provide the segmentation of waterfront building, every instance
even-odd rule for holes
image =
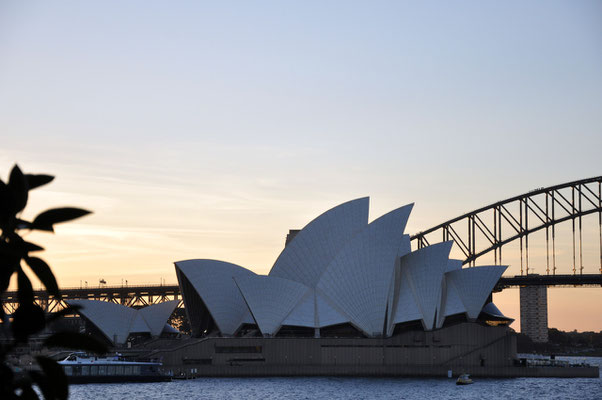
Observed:
[[[369,199],[361,198],[340,205],[322,214],[298,231],[290,230],[284,248],[267,275],[259,275],[244,267],[223,261],[204,259],[177,261],[175,267],[193,338],[154,350],[151,355],[163,358],[164,366],[176,374],[212,376],[361,375],[447,376],[450,370],[484,376],[525,376],[528,372],[540,376],[566,376],[556,370],[536,371],[517,367],[516,339],[509,325],[513,320],[505,316],[490,300],[491,291],[507,267],[497,265],[462,268],[462,261],[449,258],[452,242],[443,242],[412,251],[409,236],[403,233],[413,205],[401,207],[369,222],[368,217]]]
[[[524,286],[520,288],[520,312],[521,332],[531,338],[534,343],[544,343],[548,342],[548,323],[547,300],[547,286]]]
[[[369,198],[361,198],[337,206],[316,218],[301,230],[289,232],[284,248],[267,275],[259,275],[244,267],[223,261],[204,259],[175,262],[176,273],[193,336],[141,343],[130,351],[143,357],[161,359],[165,370],[176,376],[290,376],[294,375],[365,376],[446,376],[450,374],[469,373],[475,376],[506,377],[521,376],[598,377],[598,367],[560,368],[554,365],[529,366],[516,356],[516,338],[509,325],[513,320],[505,316],[490,300],[491,292],[506,267],[497,265],[463,268],[461,260],[449,259],[452,242],[443,242],[412,251],[409,236],[403,233],[413,205],[401,207],[369,222],[368,217]],[[137,332],[156,334],[174,309],[148,307],[139,311],[124,311],[111,304],[117,312],[97,306],[83,308],[80,313],[93,322],[116,344]]]
[[[355,337],[388,338],[405,325],[420,324],[424,332],[442,328],[447,320],[462,317],[473,322],[479,317],[494,286],[506,268],[498,265],[463,268],[460,260],[448,259],[453,242],[443,242],[411,252],[409,237],[404,230],[413,205],[408,205],[392,211],[369,223],[368,218],[369,198],[361,198],[340,205],[319,216],[300,231],[291,231],[287,237],[287,244],[267,276],[259,275],[240,266],[222,261],[202,259],[175,262],[176,271],[193,334],[197,336],[260,336],[267,337],[290,336],[317,337],[346,335]],[[511,321],[496,310],[499,314],[497,323]]]

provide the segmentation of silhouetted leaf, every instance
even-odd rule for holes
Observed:
[[[20,219],[16,219],[15,228],[16,229],[31,229],[31,222]]]
[[[10,261],[8,256],[2,256],[0,262],[0,292],[2,293],[7,290],[10,283],[10,279],[16,268],[18,264],[12,263],[8,261]]]
[[[49,324],[67,315],[73,314],[77,312],[81,307],[82,306],[76,305],[68,305],[68,306],[61,310],[57,312],[51,314],[46,320],[47,324]]]
[[[25,251],[28,252],[30,252],[41,251],[45,249],[36,244],[29,242],[24,242]]]
[[[35,257],[26,257],[25,260],[26,262],[44,285],[49,293],[60,298],[60,292],[55,278],[50,268],[47,263],[43,260],[39,258]]]
[[[16,164],[12,170],[10,174],[8,186],[13,198],[13,202],[12,206],[14,207],[12,211],[15,213],[20,212],[24,208],[27,203],[28,197],[28,186],[27,181],[25,177],[18,166]]]
[[[28,336],[42,330],[45,326],[45,316],[43,311],[39,306],[32,304],[27,305],[21,304],[17,310],[13,314],[13,320],[11,327],[15,339],[20,342],[26,342]]]
[[[54,178],[54,176],[47,175],[41,174],[26,174],[25,176],[27,180],[28,184],[29,190],[31,190],[46,184],[50,183]]]
[[[19,397],[20,399],[29,400],[39,400],[39,398],[37,394],[34,390],[31,385],[27,384],[25,384],[21,386],[22,392],[20,396]]]
[[[10,193],[7,186],[4,182],[0,180],[0,228],[4,229],[4,228],[8,221],[11,211],[9,205],[12,201],[10,198]]]
[[[27,204],[29,191],[49,183],[54,177],[42,174],[24,174],[16,164],[12,169],[7,183],[0,181],[0,294],[7,290],[12,274],[17,272],[19,308],[12,314],[12,322],[8,325],[12,331],[13,340],[6,344],[0,345],[0,400],[5,398],[38,399],[38,395],[32,388],[32,383],[39,387],[46,399],[68,399],[67,380],[61,367],[55,362],[45,357],[36,357],[42,371],[31,371],[28,378],[27,374],[22,374],[16,377],[9,366],[5,364],[5,355],[17,345],[27,342],[29,336],[43,330],[46,325],[46,317],[43,309],[34,303],[33,289],[29,278],[21,267],[22,259],[28,264],[36,275],[43,283],[50,294],[60,296],[58,285],[50,267],[38,257],[30,257],[28,253],[43,250],[39,245],[24,241],[17,232],[24,229],[33,229],[54,231],[54,224],[74,220],[91,212],[76,208],[60,208],[48,210],[40,214],[31,222],[17,217]],[[88,350],[94,352],[105,352],[107,347],[90,337],[72,333],[64,335],[54,336],[48,339],[48,345]],[[61,311],[48,318],[49,323],[80,308],[75,306]],[[9,318],[2,311],[2,303],[0,299],[0,321],[7,322]]]
[[[68,396],[68,385],[67,378],[61,366],[53,360],[49,358],[41,356],[37,356],[36,359],[43,371],[48,381],[46,388],[48,394],[44,391],[44,395],[47,400],[53,399],[62,400],[67,400]]]
[[[9,242],[0,242],[0,267],[11,264],[13,272],[20,265],[21,259],[28,257],[28,253],[43,250],[43,248],[34,243],[24,241],[17,233],[11,234]]]
[[[51,383],[47,377],[40,371],[32,370],[29,374],[33,382],[38,386],[42,393],[45,399],[49,399],[53,398],[53,390],[51,386]]]
[[[0,383],[4,384],[7,383],[12,383],[14,378],[14,373],[10,367],[4,363],[0,364]],[[1,388],[1,384],[0,386],[0,390],[5,388]],[[0,393],[2,393],[1,390]]]
[[[30,281],[26,274],[20,269],[18,271],[18,299],[20,305],[27,305],[33,303],[33,289]]]
[[[68,221],[90,214],[91,212],[83,209],[66,207],[67,208],[59,208],[48,210],[38,215],[34,220],[32,224],[33,229],[49,231],[54,231],[53,226],[54,224]]]
[[[51,336],[45,340],[44,345],[48,347],[58,347],[79,350],[83,350],[100,354],[106,353],[108,349],[105,344],[90,336],[81,334],[76,332],[60,332]]]
[[[21,236],[16,233],[12,232],[7,235],[3,238],[4,240],[0,241],[0,262],[10,264],[14,266],[20,263],[21,258],[26,255],[24,241]]]

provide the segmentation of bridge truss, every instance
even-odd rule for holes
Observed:
[[[179,285],[136,285],[134,286],[127,286],[111,287],[105,286],[90,288],[61,288],[62,299],[58,299],[49,295],[44,289],[34,290],[34,301],[38,305],[46,312],[50,313],[60,311],[66,307],[65,300],[84,299],[105,301],[132,307],[142,307],[167,301],[174,300],[181,300],[180,292]],[[11,315],[18,307],[18,299],[16,291],[10,291],[4,293],[1,300],[3,309],[6,314]],[[177,307],[182,307],[182,301]]]
[[[417,244],[418,249],[436,242],[453,240],[464,255],[464,264],[475,265],[476,259],[493,251],[495,264],[502,264],[502,247],[511,242],[518,240],[520,245],[520,261],[521,275],[529,275],[529,235],[545,229],[546,255],[546,274],[556,275],[556,225],[570,220],[572,227],[572,274],[583,274],[583,216],[598,213],[598,228],[600,252],[600,263],[599,270],[602,275],[602,176],[592,178],[585,179],[545,188],[539,188],[524,194],[483,207],[450,220],[412,236],[411,240]]]

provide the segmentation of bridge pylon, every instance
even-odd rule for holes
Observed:
[[[544,343],[548,342],[548,316],[547,293],[547,286],[541,285],[537,286],[520,286],[520,313],[521,333],[526,334],[534,343]]]

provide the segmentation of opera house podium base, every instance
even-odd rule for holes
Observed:
[[[155,351],[152,356],[162,358],[165,368],[175,375],[227,377],[242,376],[354,376],[447,377],[450,370],[454,376],[465,373],[480,377],[599,377],[599,368],[584,366],[578,367],[530,366],[521,365],[516,357],[516,337],[507,326],[492,327],[476,322],[463,322],[434,331],[408,330],[388,338],[359,338],[241,337],[210,337],[188,340],[185,345]]]

